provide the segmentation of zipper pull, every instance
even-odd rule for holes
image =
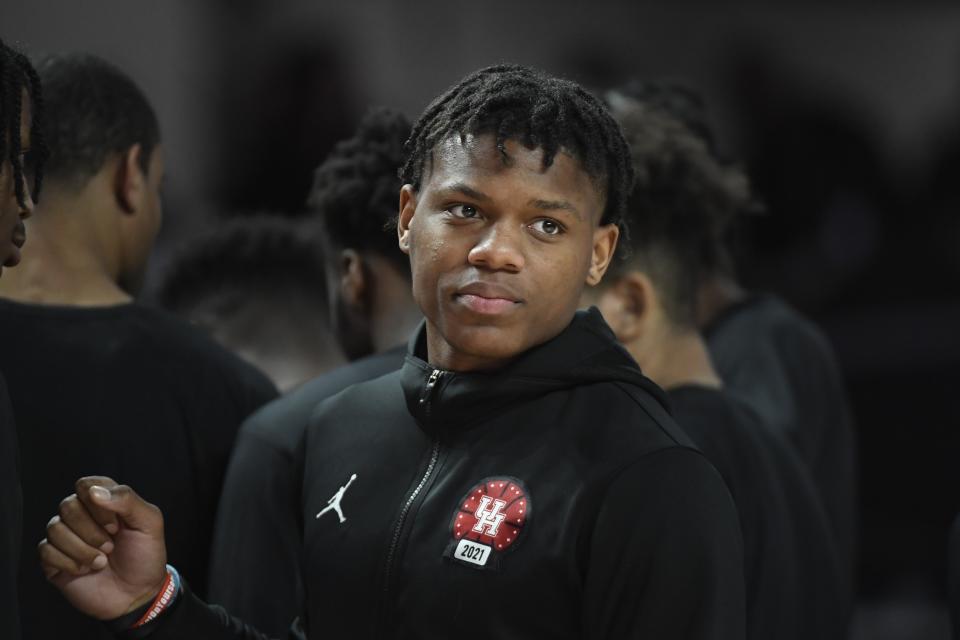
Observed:
[[[426,404],[429,400],[437,383],[442,375],[443,371],[439,369],[434,369],[428,378],[425,386],[419,400],[419,404],[422,405]]]

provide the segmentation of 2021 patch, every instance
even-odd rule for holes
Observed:
[[[453,515],[450,526],[451,540],[445,551],[444,556],[475,568],[497,568],[502,555],[515,547],[529,524],[532,508],[529,492],[520,480],[509,476],[487,477],[470,489],[461,500]]]

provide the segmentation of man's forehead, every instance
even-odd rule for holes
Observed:
[[[522,158],[523,169],[544,173],[550,168],[543,164],[544,153],[542,148],[529,148],[511,137],[505,141],[503,151],[497,148],[496,139],[493,133],[470,134],[460,134],[456,133],[447,137],[435,147],[431,156],[433,165],[427,169],[431,172],[446,172],[462,170],[484,173],[498,173],[517,165],[517,160]]]
[[[465,135],[453,134],[437,145],[432,156],[432,166],[427,168],[425,179],[432,189],[482,193],[485,197],[492,194],[493,185],[485,180],[495,180],[508,171],[518,170],[526,174],[523,179],[531,205],[547,210],[568,209],[579,215],[589,211],[602,215],[605,197],[602,187],[584,170],[579,160],[561,149],[548,167],[544,163],[544,152],[542,148],[530,148],[513,139],[506,139],[503,153],[497,147],[494,134]]]

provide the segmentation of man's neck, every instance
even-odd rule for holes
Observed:
[[[708,326],[715,320],[717,316],[730,306],[744,299],[748,293],[732,277],[720,274],[714,274],[703,281],[698,290],[697,309],[697,325],[701,330]]]
[[[5,270],[0,282],[0,297],[24,303],[77,306],[109,306],[131,302],[131,296],[123,291],[117,283],[117,268],[113,265],[105,248],[98,249],[96,239],[83,229],[79,218],[71,224],[64,224],[59,214],[53,214],[45,220],[39,220],[49,211],[40,211],[38,217],[28,222],[28,239],[23,251],[23,258],[18,268]]]
[[[636,346],[628,348],[640,363],[644,374],[664,389],[690,385],[718,388],[722,387],[722,382],[712,363],[705,343],[699,333],[694,330],[684,331],[663,330],[655,340],[649,340],[646,352],[641,352]]]

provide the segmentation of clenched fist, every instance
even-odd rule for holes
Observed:
[[[109,477],[82,477],[75,485],[76,493],[61,501],[58,515],[54,516],[47,525],[47,537],[38,544],[41,566],[48,580],[60,589],[69,602],[80,611],[101,620],[117,618],[151,601],[161,589],[166,577],[166,552],[163,531],[163,518],[159,508],[141,499],[129,486],[119,485]]]

